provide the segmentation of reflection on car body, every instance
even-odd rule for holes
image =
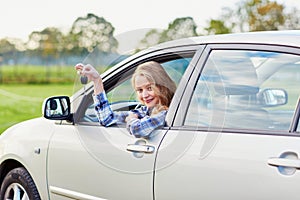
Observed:
[[[178,86],[166,117],[166,126],[155,131],[153,138],[135,138],[127,133],[126,126],[101,127],[97,121],[92,100],[93,85],[89,83],[71,97],[52,97],[45,100],[44,113],[45,117],[27,121],[11,127],[1,135],[0,144],[1,197],[13,198],[14,188],[35,199],[54,199],[233,199],[283,199],[287,196],[291,199],[298,199],[300,141],[298,123],[300,115],[299,95],[300,91],[300,31],[277,31],[222,35],[189,38],[158,45],[128,58],[102,74],[105,89],[113,110],[130,110],[138,106],[130,85],[130,78],[138,64],[151,60],[161,63]],[[25,183],[13,177],[31,177]],[[50,113],[58,108],[67,112]],[[25,187],[28,182],[34,187]]]

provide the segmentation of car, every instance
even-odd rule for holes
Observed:
[[[7,129],[0,137],[0,199],[7,199],[55,200],[78,199],[92,200],[115,199],[163,200],[168,199],[247,199],[298,199],[298,189],[300,181],[300,135],[299,131],[300,101],[300,31],[272,31],[203,36],[181,39],[159,44],[128,57],[110,68],[101,75],[113,111],[130,110],[140,105],[130,84],[130,79],[136,67],[141,63],[152,60],[160,62],[178,86],[174,95],[165,120],[165,126],[154,131],[150,138],[137,138],[129,134],[122,124],[109,127],[101,126],[94,112],[92,83],[85,84],[72,96],[56,96],[45,99],[42,109],[43,117],[22,122]]]

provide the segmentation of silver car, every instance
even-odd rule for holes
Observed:
[[[51,97],[45,100],[43,107],[43,117],[23,122],[6,130],[0,137],[0,199],[60,200],[75,199],[95,200],[114,199],[162,200],[171,199],[207,199],[211,200],[228,199],[265,199],[270,200],[299,199],[300,170],[300,136],[298,123],[300,114],[300,31],[277,31],[194,37],[165,43],[135,54],[109,69],[102,76],[111,106],[116,111],[132,109],[139,105],[130,84],[130,79],[136,66],[145,61],[154,60],[160,62],[177,84],[177,89],[167,114],[165,127],[155,131],[151,138],[135,138],[128,133],[124,125],[105,127],[100,126],[95,115],[92,96],[93,86],[90,82],[71,97],[63,96]]]

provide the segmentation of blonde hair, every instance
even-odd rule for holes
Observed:
[[[144,76],[152,85],[153,83],[153,89],[156,95],[158,96],[159,102],[154,108],[151,114],[155,114],[163,110],[167,110],[170,104],[176,89],[176,85],[175,83],[169,76],[162,66],[158,63],[154,61],[150,61],[139,65],[135,71],[132,78],[132,84],[133,88],[137,88],[135,86],[135,81],[137,76]]]

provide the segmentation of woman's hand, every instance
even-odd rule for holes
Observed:
[[[97,71],[92,65],[89,64],[85,65],[80,63],[76,65],[75,68],[80,74],[80,75],[85,76],[87,76],[90,81],[94,81],[98,79],[101,79],[100,75]]]
[[[86,76],[89,80],[94,82],[94,94],[96,95],[104,91],[104,89],[102,79],[100,75],[97,71],[93,66],[89,64],[85,65],[81,63],[80,63],[75,66],[75,70],[81,74],[79,75]]]
[[[138,119],[138,118],[137,114],[133,113],[134,112],[129,112],[129,115],[126,117],[125,121],[128,122],[132,120],[133,119]]]

